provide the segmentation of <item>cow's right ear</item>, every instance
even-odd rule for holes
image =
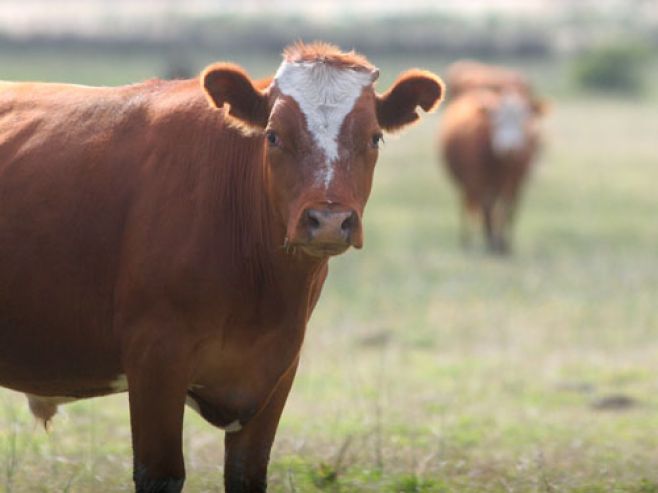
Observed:
[[[417,106],[428,112],[432,112],[438,107],[445,93],[444,83],[435,75],[425,70],[411,69],[400,75],[387,92],[377,97],[376,113],[380,127],[387,132],[394,132],[418,120]]]
[[[531,109],[536,116],[543,117],[550,113],[551,108],[551,104],[548,100],[539,98],[533,98],[530,103]]]
[[[228,63],[217,63],[206,68],[202,73],[201,80],[202,85],[212,105],[221,108],[227,105],[227,113],[232,119],[237,120],[238,125],[249,130],[262,130],[267,126],[269,115],[269,102],[267,92],[258,89],[244,70],[239,66]]]

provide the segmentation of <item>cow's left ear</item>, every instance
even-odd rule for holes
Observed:
[[[201,83],[212,105],[221,108],[228,104],[228,114],[242,126],[249,130],[261,130],[266,127],[269,116],[269,102],[267,92],[256,87],[245,71],[239,66],[228,63],[217,63],[206,68],[201,75]]]
[[[387,92],[377,96],[377,116],[380,127],[386,131],[391,132],[397,131],[405,126],[414,122],[420,117],[415,109],[419,106],[426,112],[430,112],[436,109],[442,100],[445,93],[445,87],[440,78],[430,72],[415,69],[402,73]]]

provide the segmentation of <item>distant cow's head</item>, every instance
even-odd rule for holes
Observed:
[[[428,112],[436,108],[443,95],[443,86],[438,77],[428,72],[413,70],[403,73],[388,91],[381,95],[376,94],[373,86],[379,71],[364,58],[354,53],[342,53],[332,45],[316,44],[309,45],[297,44],[285,50],[283,62],[269,85],[261,89],[237,65],[217,64],[206,69],[202,77],[203,86],[217,107],[229,104],[228,116],[247,132],[259,132],[263,136],[270,179],[273,204],[286,227],[288,245],[301,248],[307,254],[318,256],[334,255],[343,252],[350,246],[361,247],[363,242],[362,215],[371,187],[374,168],[383,131],[392,132],[418,120],[417,106]]]
[[[481,97],[482,107],[487,113],[489,118],[491,145],[493,152],[498,156],[503,157],[525,152],[531,142],[537,138],[537,126],[539,119],[547,110],[546,103],[538,99],[526,91],[512,87],[508,87],[497,92],[483,91]]]

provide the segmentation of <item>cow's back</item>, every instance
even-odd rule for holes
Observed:
[[[507,89],[513,88],[522,93],[528,95],[532,94],[532,88],[530,82],[518,71],[501,66],[491,65],[469,60],[462,60],[454,63],[449,67],[447,77],[447,83],[450,90],[451,98],[456,98],[469,91],[485,89],[496,92],[501,92]]]

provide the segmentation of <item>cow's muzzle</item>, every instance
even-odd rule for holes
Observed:
[[[351,246],[361,248],[363,243],[361,222],[358,213],[351,209],[329,207],[306,208],[302,213],[290,242],[292,246],[298,247],[309,255],[322,257],[341,254]]]

